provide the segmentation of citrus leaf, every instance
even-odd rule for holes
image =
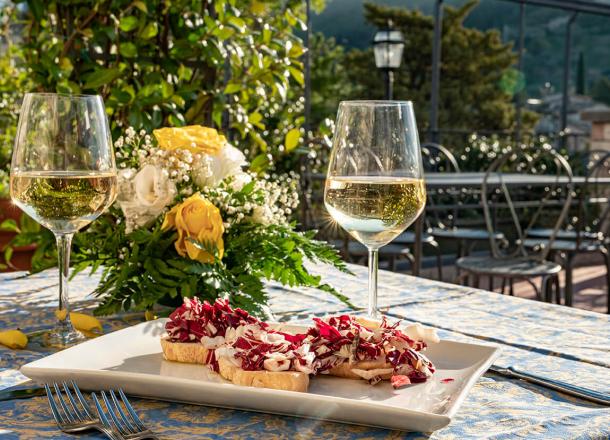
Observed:
[[[285,144],[286,152],[290,152],[296,148],[299,142],[300,135],[300,131],[298,128],[294,128],[289,131],[288,132],[285,137]]]

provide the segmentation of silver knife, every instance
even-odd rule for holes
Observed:
[[[45,389],[40,387],[15,386],[7,389],[0,390],[0,402],[18,399],[25,399],[34,397],[38,396],[42,396],[46,394]]]
[[[610,407],[610,395],[564,382],[551,379],[534,374],[517,370],[512,367],[500,367],[493,365],[488,370],[507,377],[519,379],[561,392],[576,397]]]

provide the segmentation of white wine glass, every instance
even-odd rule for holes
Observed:
[[[414,222],[424,209],[426,197],[420,146],[412,103],[408,101],[343,101],[339,106],[325,189],[325,205],[333,219],[352,236],[368,248],[369,286],[368,314],[370,318],[379,318],[377,306],[378,250],[395,238]]]
[[[57,322],[53,330],[44,335],[43,344],[54,347],[67,347],[85,338],[72,327],[69,314],[68,280],[71,242],[74,234],[93,221],[113,203],[117,190],[117,174],[108,122],[102,98],[96,95],[67,95],[47,93],[27,93],[24,98],[20,114],[12,160],[10,179],[10,191],[13,202],[41,225],[51,230],[55,236],[58,249],[59,283],[59,298],[56,312]]]

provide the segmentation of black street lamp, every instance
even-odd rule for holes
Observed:
[[[402,32],[394,29],[390,20],[386,29],[380,30],[374,35],[373,45],[376,67],[384,72],[386,85],[386,99],[391,100],[393,97],[393,82],[394,71],[400,67],[405,42]]]

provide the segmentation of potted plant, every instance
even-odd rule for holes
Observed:
[[[15,270],[30,270],[32,256],[38,246],[33,242],[22,242],[27,237],[32,238],[32,234],[40,234],[40,227],[25,215],[11,201],[9,191],[9,178],[12,149],[18,118],[21,97],[25,91],[29,90],[30,84],[26,70],[23,66],[21,49],[13,40],[12,26],[17,22],[14,20],[16,11],[14,7],[6,6],[0,11],[1,38],[5,43],[4,51],[0,55],[0,271]],[[29,232],[24,238],[17,240],[16,235],[20,232]]]

